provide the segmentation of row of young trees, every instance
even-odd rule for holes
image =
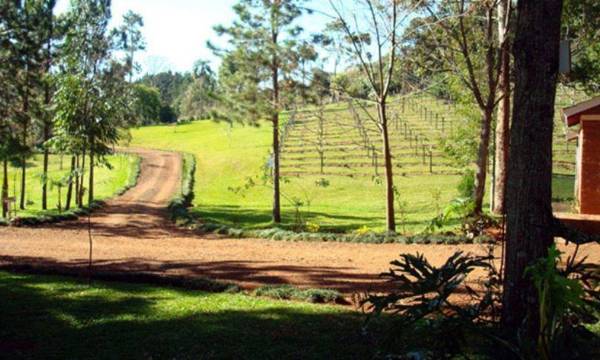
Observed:
[[[0,159],[3,165],[2,204],[3,217],[6,217],[9,184],[8,167],[11,162],[20,166],[20,186],[19,207],[25,210],[27,186],[27,161],[36,152],[43,152],[42,209],[48,208],[48,175],[49,157],[51,153],[69,156],[71,169],[64,185],[68,186],[65,205],[67,210],[73,203],[83,207],[85,192],[90,204],[94,199],[94,168],[104,162],[104,158],[123,135],[123,131],[135,120],[131,81],[135,69],[134,54],[143,47],[140,28],[143,24],[140,16],[130,12],[125,15],[122,27],[109,30],[111,15],[110,0],[73,0],[68,11],[59,16],[54,13],[54,0],[36,0],[10,1],[0,1],[1,62],[0,81],[3,90],[0,94]]]

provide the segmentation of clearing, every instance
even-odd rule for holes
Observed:
[[[166,218],[166,205],[179,189],[181,158],[177,153],[137,149],[132,151],[142,158],[141,171],[138,184],[123,195],[110,201],[104,209],[93,214],[91,218],[94,242],[94,266],[97,270],[146,273],[160,275],[181,275],[234,281],[245,288],[253,288],[265,284],[281,284],[288,283],[303,287],[333,288],[347,295],[358,291],[382,290],[385,286],[378,277],[379,272],[387,270],[389,261],[401,253],[425,253],[432,263],[439,264],[456,250],[478,253],[485,251],[482,245],[434,245],[366,244],[322,242],[290,242],[255,239],[230,239],[199,235],[174,226]],[[65,267],[85,270],[87,265],[88,247],[87,218],[78,221],[40,228],[0,227],[0,264],[9,268],[16,264],[29,264],[42,267]],[[588,255],[591,262],[600,262],[599,246],[589,245],[580,250],[580,255]]]

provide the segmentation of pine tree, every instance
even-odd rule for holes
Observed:
[[[240,0],[234,7],[237,18],[231,26],[216,26],[215,31],[220,35],[228,35],[230,48],[218,49],[208,44],[224,61],[219,75],[223,92],[221,99],[226,104],[227,112],[225,116],[232,120],[256,122],[269,118],[272,125],[272,150],[271,159],[273,191],[273,205],[272,218],[274,223],[281,223],[280,186],[280,152],[279,139],[280,113],[282,109],[281,99],[287,95],[280,85],[282,77],[289,77],[298,67],[298,61],[301,57],[299,53],[299,37],[303,29],[295,24],[304,11],[303,4],[306,0]]]

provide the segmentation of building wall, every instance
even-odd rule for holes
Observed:
[[[580,187],[579,191],[580,195],[579,201],[580,207],[580,212],[584,214],[600,214],[600,117],[597,121],[594,116],[593,120],[582,119],[582,140],[580,146],[582,146],[581,160]]]

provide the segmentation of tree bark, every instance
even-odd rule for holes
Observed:
[[[81,163],[81,167],[80,171],[81,173],[79,189],[78,200],[78,205],[80,208],[83,207],[84,185],[85,166],[86,160],[86,151],[84,150],[82,154]]]
[[[3,173],[2,194],[2,217],[7,220],[8,212],[8,205],[7,203],[9,186],[8,185],[8,159],[5,158],[3,161]]]
[[[47,188],[48,176],[49,154],[49,150],[45,145],[44,149],[43,160],[43,172],[42,195],[42,209],[47,211]],[[49,141],[49,124],[45,122],[44,127],[44,142]]]
[[[77,205],[79,204],[78,198],[79,199],[80,188],[79,175],[79,168],[80,164],[79,155],[75,155],[75,169],[77,170],[75,174],[75,197],[74,204]]]
[[[493,106],[492,108],[483,110],[482,113],[482,123],[480,133],[480,137],[475,180],[474,197],[474,214],[482,214],[484,195],[485,197],[485,184],[487,176],[487,172],[489,155],[490,136],[492,123],[492,118]]]
[[[66,197],[65,206],[65,210],[69,210],[71,205],[73,188],[73,174],[76,168],[76,157],[72,155],[71,160],[71,166],[70,171],[69,180]]]
[[[508,174],[506,203],[507,217],[507,241],[506,245],[502,320],[504,325],[511,329],[522,328],[530,339],[535,337],[539,329],[539,302],[536,291],[530,279],[524,276],[524,270],[536,260],[547,255],[547,249],[553,242],[551,196],[553,119],[557,77],[562,5],[562,0],[548,0],[541,2],[533,0],[519,0],[517,11],[517,26],[514,46],[515,72],[515,83],[513,117],[510,140],[510,160]]]
[[[498,93],[501,99],[498,105],[497,119],[495,135],[495,156],[494,193],[493,206],[492,211],[497,214],[504,214],[505,210],[505,196],[507,172],[507,165],[509,152],[510,120],[510,57],[507,36],[507,21],[510,4],[508,0],[501,0],[498,4],[498,22],[499,42],[501,47],[500,62],[500,69]]]
[[[386,106],[386,100],[380,102],[378,106],[379,110],[379,115],[382,127],[381,132],[382,134],[385,171],[386,185],[386,220],[387,230],[395,232],[396,230],[394,199],[394,187],[392,159],[390,147]]]
[[[279,82],[278,78],[279,72],[279,61],[276,51],[278,50],[273,50],[272,62],[271,66],[272,66],[273,106],[272,124],[273,126],[273,204],[272,217],[275,224],[281,223],[280,192],[280,166],[279,131]],[[275,10],[272,10],[271,18],[272,34],[272,41],[274,49],[277,48],[278,39],[277,20]],[[276,7],[280,6],[280,0],[274,0],[274,6]]]
[[[23,115],[25,118],[22,125],[22,139],[23,151],[21,159],[21,188],[20,201],[19,206],[21,210],[25,210],[26,186],[26,179],[27,171],[26,166],[27,158],[26,154],[28,129],[29,121],[28,117],[29,107],[29,97],[28,90],[25,90],[25,93],[23,101]]]
[[[89,180],[88,189],[88,206],[92,207],[91,206],[93,202],[94,198],[94,157],[93,142],[93,138],[90,143],[89,160],[89,177],[88,182]]]

